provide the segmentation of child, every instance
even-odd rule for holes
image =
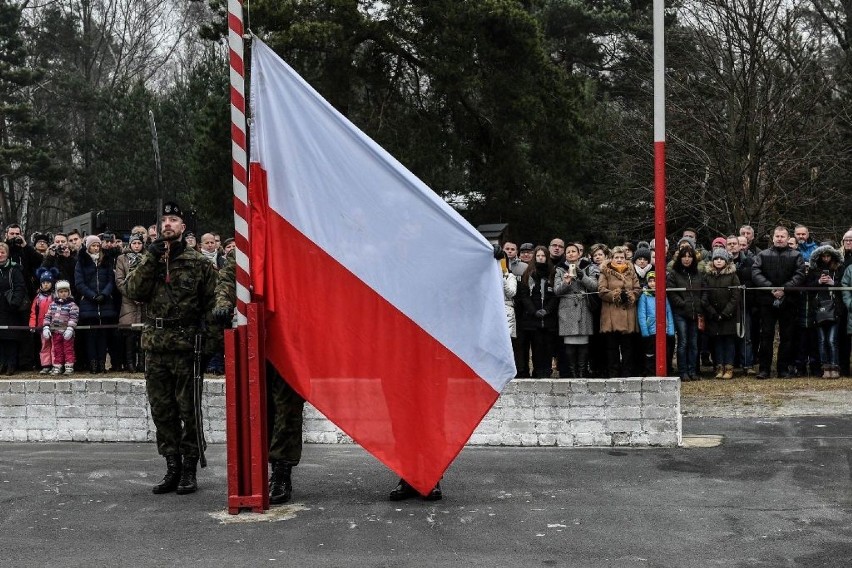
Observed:
[[[74,352],[74,330],[77,325],[79,316],[79,308],[71,296],[69,281],[62,280],[56,283],[56,296],[49,309],[44,319],[43,334],[44,339],[51,338],[52,344],[53,366],[51,374],[57,375],[61,373],[64,367],[65,374],[72,374],[74,370],[75,357]]]
[[[53,286],[59,271],[55,268],[39,268],[36,273],[40,283],[38,292],[32,303],[29,322],[29,327],[34,330],[38,329],[44,326],[44,320],[46,315],[53,300]],[[51,339],[42,337],[41,340],[41,349],[39,353],[41,368],[40,374],[46,374],[50,372],[52,367],[52,348]]]
[[[649,271],[646,276],[647,285],[640,297],[638,305],[638,322],[644,346],[645,362],[645,369],[648,376],[656,376],[656,370],[655,356],[656,350],[656,301],[655,292],[656,278],[655,271]],[[667,374],[672,375],[671,363],[674,351],[674,337],[675,333],[672,312],[668,298],[666,298],[666,333],[667,337],[666,348]]]
[[[738,289],[740,283],[736,273],[736,267],[731,261],[731,255],[723,248],[717,248],[712,251],[711,260],[704,278],[706,288],[702,291],[702,308],[706,322],[705,334],[714,341],[714,361],[716,365],[716,379],[732,379],[737,335],[737,317],[740,293]]]

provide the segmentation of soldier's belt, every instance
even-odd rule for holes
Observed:
[[[190,319],[179,319],[157,318],[146,318],[147,324],[157,329],[171,329],[189,327],[198,327],[198,321]]]

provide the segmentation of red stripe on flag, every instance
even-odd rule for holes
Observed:
[[[250,192],[252,205],[267,214],[264,236],[252,216],[252,279],[258,291],[258,265],[265,264],[263,281],[267,337],[267,356],[298,392],[363,447],[424,494],[432,488],[461,449],[499,394],[454,354],[266,205],[266,174],[257,164],[251,164]],[[259,240],[274,249],[255,252]]]

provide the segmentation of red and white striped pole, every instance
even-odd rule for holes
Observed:
[[[654,109],[654,166],[655,200],[655,271],[657,275],[656,310],[656,372],[658,376],[667,376],[666,326],[666,258],[665,254],[666,224],[665,143],[665,99],[664,14],[665,0],[653,0]]]
[[[226,415],[228,494],[228,511],[236,515],[241,509],[250,508],[257,513],[269,509],[267,466],[268,451],[266,427],[265,344],[263,310],[262,304],[253,301],[250,285],[250,220],[248,146],[246,113],[243,8],[242,0],[228,0],[229,55],[230,71],[232,152],[236,257],[236,298],[237,328],[225,331],[226,381]]]
[[[251,300],[250,287],[249,256],[250,246],[249,237],[248,166],[246,116],[243,10],[242,0],[228,0],[228,11],[231,111],[232,156],[236,258],[236,294],[237,326],[246,326],[246,306]]]

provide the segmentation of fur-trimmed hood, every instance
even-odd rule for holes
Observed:
[[[700,264],[700,269],[704,274],[711,275],[716,275],[717,273],[711,262],[710,262]],[[736,265],[732,262],[728,262],[725,267],[719,274],[721,275],[736,274]]]
[[[812,251],[809,262],[810,268],[811,270],[817,269],[820,265],[821,256],[826,253],[830,254],[832,258],[831,263],[832,267],[836,267],[833,265],[839,265],[843,263],[843,258],[840,251],[829,245],[821,245]]]

